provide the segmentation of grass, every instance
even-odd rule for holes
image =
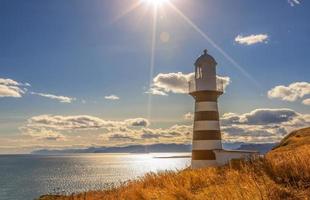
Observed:
[[[134,200],[138,199],[153,200],[161,199],[168,200],[203,200],[207,199],[226,200],[236,199],[253,200],[273,199],[277,200],[284,199],[290,199],[294,200],[303,199],[310,199],[310,142],[304,142],[310,138],[310,128],[306,129],[302,129],[298,134],[294,132],[288,137],[284,138],[280,145],[266,155],[265,158],[260,158],[246,162],[242,161],[232,163],[226,166],[200,169],[193,170],[189,169],[175,172],[169,171],[158,173],[149,173],[137,180],[129,181],[118,187],[102,191],[94,191],[66,196],[42,196],[39,200],[99,200],[97,199],[110,200],[120,199],[129,200]]]

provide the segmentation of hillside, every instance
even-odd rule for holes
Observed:
[[[120,199],[132,200],[141,199],[163,199],[167,200],[180,199],[189,200],[220,199],[243,199],[247,200],[264,199],[273,199],[277,200],[284,199],[299,200],[306,199],[310,199],[310,142],[309,138],[310,134],[310,127],[293,132],[283,139],[280,144],[267,154],[265,158],[259,158],[249,162],[244,162],[232,163],[226,166],[194,170],[188,169],[176,172],[150,173],[139,179],[130,181],[125,183],[121,186],[103,191],[95,191],[67,196],[48,196],[42,196],[39,200],[67,200],[71,199],[80,200],[90,200],[105,199],[109,200]]]
[[[295,149],[298,148],[302,148],[306,145],[309,145],[310,143],[310,128],[305,128],[295,131],[294,131],[285,137],[278,145],[274,147],[272,152],[286,151],[290,151]]]

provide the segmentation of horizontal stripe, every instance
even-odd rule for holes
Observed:
[[[218,130],[208,130],[206,131],[194,131],[193,136],[193,140],[221,140],[221,132]]]
[[[212,130],[220,130],[220,128],[219,121],[194,121],[194,131]]]
[[[211,150],[192,150],[192,160],[216,160],[216,158],[215,153]]]
[[[196,102],[195,106],[195,110],[196,112],[203,111],[218,111],[218,107],[217,102],[211,102],[206,101],[202,102]]]
[[[192,145],[192,149],[195,150],[209,150],[218,149],[222,149],[222,145],[221,140],[193,140]]]
[[[192,160],[191,164],[191,168],[194,169],[206,167],[216,166],[218,165],[216,160]]]
[[[212,121],[219,121],[219,115],[218,111],[202,111],[198,112],[195,112],[194,116],[194,120],[197,121],[211,120]]]
[[[224,93],[217,91],[195,91],[197,92],[193,92],[189,94],[194,97],[197,102],[204,102],[206,101],[217,102],[218,97],[222,94]]]

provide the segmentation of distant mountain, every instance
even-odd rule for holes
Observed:
[[[277,143],[268,143],[256,144],[252,143],[254,144],[250,144],[244,143],[246,144],[241,144],[241,146],[236,150],[252,150],[257,151],[261,154],[266,154],[268,151],[273,150],[271,149],[277,145]]]
[[[53,150],[45,149],[34,151],[33,150],[32,154],[58,154],[79,153],[150,153],[171,152],[190,152],[191,150],[191,145],[187,144],[153,144],[151,145],[133,145],[121,147],[92,147],[85,149],[73,149]]]
[[[242,144],[246,144],[242,142],[233,142],[231,143],[223,143],[223,148],[226,149],[231,150],[235,150],[239,148]]]
[[[191,152],[191,144],[171,144],[163,144],[141,145],[133,145],[121,147],[91,147],[84,149],[44,149],[33,151],[32,154],[61,154],[84,153],[151,153],[174,152]],[[253,144],[247,143],[238,142],[234,143],[224,143],[223,146],[225,149],[240,150],[254,150],[258,151],[263,154],[270,150],[275,145],[274,143],[258,144]]]

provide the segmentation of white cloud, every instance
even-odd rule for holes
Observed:
[[[48,131],[57,132],[69,131],[94,130],[105,129],[110,131],[115,130],[127,130],[127,127],[137,128],[146,127],[150,125],[150,123],[147,119],[141,118],[125,119],[127,120],[119,121],[105,120],[97,117],[86,115],[75,115],[71,116],[53,115],[41,115],[35,116],[27,120],[27,124],[20,128],[21,131],[30,135],[38,134],[39,135],[44,132]]]
[[[193,120],[194,118],[194,114],[190,112],[187,113],[183,115],[185,116],[183,116],[185,120]]]
[[[43,128],[38,128],[36,129],[26,129],[24,133],[24,135],[30,136],[34,138],[39,140],[56,141],[65,141],[66,139],[66,137],[62,134],[56,131],[51,130]]]
[[[306,99],[305,99],[301,102],[305,105],[310,105],[310,98]]]
[[[118,96],[114,95],[108,95],[110,96],[105,96],[105,99],[110,100],[119,100],[120,98]]]
[[[108,137],[109,142],[110,141],[114,141],[119,143],[120,142],[134,142],[138,139],[132,135],[131,135],[124,133],[114,133],[114,134],[107,136],[108,135],[101,135],[102,140],[103,139],[106,139]]]
[[[59,102],[64,103],[73,103],[71,102],[77,99],[75,98],[64,96],[59,96],[51,94],[41,93],[31,92],[31,94],[36,95],[43,97],[48,98],[59,101]]]
[[[300,4],[300,0],[288,0],[288,2],[290,5],[290,6],[294,7],[296,5]]]
[[[16,85],[17,86],[21,84],[16,81],[11,79],[6,79],[0,78],[0,84],[3,85]]]
[[[232,113],[228,113],[223,115],[224,116],[220,119],[222,120],[222,124],[239,124],[258,125],[264,125],[269,124],[280,123],[288,121],[294,118],[297,114],[296,112],[290,109],[285,108],[281,109],[270,109],[266,108],[268,109],[256,109],[248,113],[247,113],[240,115]]]
[[[135,118],[131,119],[128,119],[124,121],[126,125],[127,124],[128,126],[139,127],[146,127],[150,125],[150,123],[147,119],[141,118]]]
[[[295,101],[298,99],[310,94],[310,83],[306,82],[296,82],[294,83],[293,83],[288,86],[280,85],[275,87],[268,91],[268,97],[271,98],[278,98],[285,101]]]
[[[257,109],[252,111],[248,113],[241,114],[229,113],[223,115],[221,119],[221,127],[223,134],[223,138],[225,141],[236,142],[234,141],[251,142],[277,142],[281,140],[284,136],[294,130],[305,127],[309,126],[310,122],[310,115],[306,114],[302,114],[298,113],[293,110],[285,108],[281,109],[269,109],[266,108],[262,109]]]
[[[0,78],[0,97],[13,97],[18,98],[22,97],[22,95],[26,92],[26,88],[21,88],[24,86],[26,87],[29,86],[31,85],[27,83],[24,84],[22,83],[18,83],[17,81],[10,79],[6,79]]]
[[[6,79],[0,78],[0,97],[11,97],[20,98],[24,94],[27,92],[27,87],[28,87],[32,86],[28,83],[20,83],[14,80],[10,79]],[[31,94],[56,100],[63,103],[70,103],[75,100],[77,100],[75,98],[63,96],[59,96],[51,94],[41,93],[31,92]]]
[[[22,94],[24,94],[24,91],[18,87],[14,86],[0,85],[0,97],[13,97],[18,98],[22,97]]]
[[[161,89],[166,92],[179,93],[187,93],[188,89],[188,81],[190,80],[193,75],[193,73],[187,74],[183,74],[182,72],[178,72],[176,73],[169,73],[165,74],[161,73],[156,76],[153,80],[153,88],[157,88],[159,90]]]
[[[40,116],[35,116],[29,119],[28,119],[26,127],[31,128],[36,128],[36,127],[49,129],[58,130],[65,130],[84,129],[89,129],[100,128],[106,126],[113,126],[113,124],[108,121],[106,121],[96,117],[85,115],[64,116],[60,115],[38,115]]]
[[[154,95],[158,95],[167,96],[167,93],[171,92],[172,93],[184,94],[188,93],[188,82],[193,79],[194,79],[194,73],[184,74],[182,72],[179,72],[175,73],[161,73],[154,77],[152,87],[145,93],[149,93]],[[230,82],[230,78],[228,77],[223,77],[217,76],[217,78],[223,82],[224,89],[228,86]]]
[[[112,130],[108,133],[101,135],[101,138],[107,141],[112,141],[122,145],[124,141],[126,144],[135,143],[135,144],[152,143],[188,143],[191,141],[192,131],[192,126],[184,125],[174,125],[166,129],[158,128],[152,128],[132,129],[118,130],[116,129]]]
[[[70,142],[74,144],[78,141],[80,141],[84,138],[83,143],[87,143],[91,146],[100,144],[105,145],[145,144],[150,143],[188,143],[191,141],[192,129],[192,125],[176,125],[166,128],[149,128],[150,122],[143,118],[136,118],[117,121],[105,120],[97,117],[85,115],[72,116],[39,115],[41,116],[34,116],[27,121],[27,124],[20,128],[24,136],[28,136],[36,140],[43,140],[46,142],[51,142],[55,141],[60,142],[65,141],[66,143]],[[83,134],[87,134],[87,137],[84,137]]]
[[[169,95],[165,92],[164,92],[157,88],[150,88],[149,90],[144,93],[155,95],[163,96],[167,96]]]
[[[24,136],[28,136],[38,142],[44,139],[45,145],[55,144],[60,145],[78,145],[82,144],[86,146],[111,146],[137,144],[174,143],[190,143],[192,138],[193,128],[192,124],[186,125],[175,125],[165,128],[153,128],[149,126],[149,121],[143,118],[138,118],[122,120],[118,121],[106,120],[97,117],[86,115],[66,116],[44,115],[31,117],[25,126],[21,128]],[[310,122],[310,115],[298,113],[293,110],[284,108],[282,109],[272,109],[265,108],[254,110],[250,112],[241,114],[231,113],[224,114],[221,119],[221,129],[224,142],[252,142],[256,143],[267,142],[279,142],[284,136],[292,131],[300,128],[309,126]]]
[[[235,39],[235,43],[236,42],[240,44],[248,45],[252,45],[258,43],[266,42],[268,38],[268,35],[266,34],[261,34],[253,35],[254,34],[247,36],[238,35]]]
[[[146,128],[142,129],[141,134],[141,138],[144,139],[161,139],[160,141],[164,142],[169,141],[173,141],[178,142],[182,141],[185,142],[189,142],[191,138],[192,133],[192,129],[193,129],[191,125],[190,126],[186,125],[174,125],[166,129],[160,129],[162,128],[156,129],[152,129]]]

